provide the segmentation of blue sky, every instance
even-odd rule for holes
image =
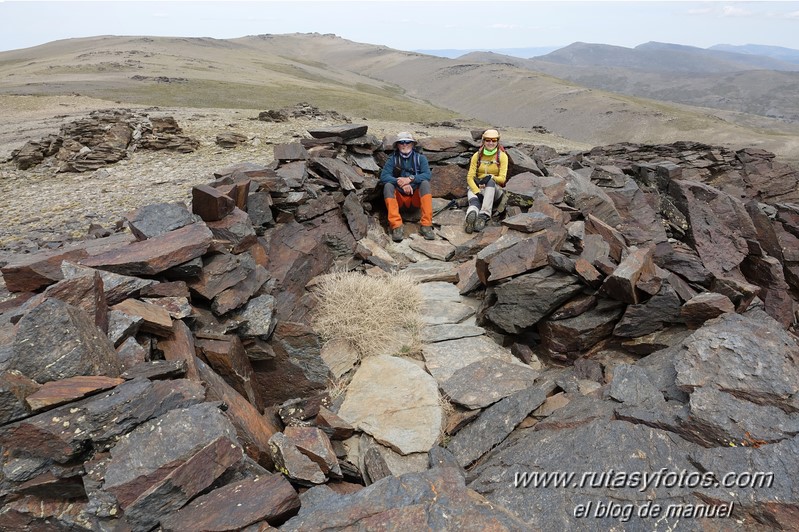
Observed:
[[[707,47],[717,44],[760,44],[799,49],[799,2],[751,1],[747,2],[641,1],[417,1],[249,1],[239,2],[197,1],[0,1],[0,51],[25,48],[61,39],[102,35],[132,35],[231,38],[268,33],[277,34],[300,32],[332,33],[349,40],[405,50],[428,49],[486,49],[563,46],[579,41],[631,47],[651,41]]]

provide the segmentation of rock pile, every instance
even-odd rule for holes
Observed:
[[[483,232],[467,235],[462,230],[464,210],[449,207],[465,193],[465,170],[475,139],[430,138],[419,141],[433,166],[437,241],[409,238],[401,246],[387,239],[377,177],[392,141],[376,138],[360,124],[311,129],[308,139],[276,146],[272,166],[244,163],[215,172],[216,181],[192,188],[192,204],[151,204],[125,216],[129,231],[16,258],[0,269],[14,298],[0,305],[1,528],[227,530],[363,528],[448,529],[612,528],[651,529],[656,518],[667,525],[696,518],[705,529],[744,529],[758,524],[790,529],[799,506],[796,487],[799,422],[799,349],[794,331],[799,284],[797,176],[761,150],[730,150],[688,143],[657,146],[607,146],[584,153],[558,154],[544,146],[508,146],[512,161],[507,204]],[[371,276],[400,267],[427,286],[425,363],[381,355],[358,364],[347,344],[326,344],[312,328],[315,280],[333,269],[359,270]],[[534,474],[572,473],[566,484],[535,484]],[[352,383],[340,397],[331,392],[330,382],[348,376]],[[436,399],[439,392],[452,404],[446,417]]]
[[[38,141],[29,141],[21,148],[12,152],[10,159],[23,171],[42,163],[47,157],[54,157],[59,172],[85,172],[104,167],[128,157],[136,149],[171,150],[181,153],[188,153],[196,150],[200,141],[182,134],[182,130],[172,117],[150,118],[145,114],[123,109],[93,111],[89,117],[63,125],[58,134],[48,136]]]

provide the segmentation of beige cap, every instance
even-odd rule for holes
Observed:
[[[416,141],[410,132],[401,132],[397,134],[394,144],[396,146],[397,143],[401,141],[409,141],[415,143],[416,143]]]

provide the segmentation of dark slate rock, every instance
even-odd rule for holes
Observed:
[[[159,284],[155,280],[117,274],[78,265],[67,261],[62,261],[61,268],[65,280],[76,277],[95,274],[93,272],[99,272],[103,283],[103,288],[105,295],[106,305],[112,306],[128,298],[138,295],[140,291],[155,284]]]
[[[321,139],[329,137],[340,137],[343,139],[353,139],[365,135],[368,130],[368,125],[352,124],[343,124],[339,125],[321,127],[313,129],[309,129],[308,132],[314,139]]]
[[[765,311],[786,328],[790,327],[794,322],[796,318],[794,314],[795,302],[789,292],[790,288],[785,279],[785,275],[782,264],[775,257],[750,255],[744,259],[741,265],[741,270],[748,280],[762,288],[759,294],[764,303]]]
[[[742,203],[737,199],[717,189],[700,183],[673,179],[669,184],[669,193],[682,213],[686,215],[689,223],[689,233],[696,250],[705,267],[717,277],[724,277],[726,273],[737,269],[740,264],[749,252],[749,242],[757,242],[757,233],[753,223]]]
[[[26,403],[25,398],[39,389],[40,385],[17,371],[13,370],[0,372],[0,424],[5,424],[17,420],[30,414],[30,408]]]
[[[675,343],[672,347],[668,347],[657,351],[649,355],[638,361],[637,366],[646,371],[650,381],[661,391],[666,399],[687,403],[688,399],[688,394],[677,385],[677,372],[675,366],[675,359],[678,353],[682,350],[683,342],[689,342],[688,337],[682,337],[679,342]]]
[[[735,308],[728,296],[712,292],[701,292],[690,299],[680,308],[680,315],[686,326],[692,329],[698,329],[707,321],[722,315],[721,314],[734,312]]]
[[[550,267],[545,267],[537,271],[519,276],[506,283],[500,285],[495,288],[497,303],[488,311],[488,318],[504,330],[511,333],[518,333],[534,324],[583,289],[576,277],[557,272]]]
[[[23,317],[18,324],[18,330],[14,342],[13,354],[7,369],[17,370],[26,376],[40,383],[81,375],[104,375],[114,377],[119,376],[121,368],[113,345],[107,337],[84,311],[56,299],[48,299]]]
[[[224,246],[234,254],[238,254],[248,249],[256,243],[256,233],[252,222],[247,213],[235,206],[233,211],[220,220],[207,222],[207,226],[211,231],[213,235],[215,244]]]
[[[646,371],[634,365],[626,364],[619,364],[613,368],[613,374],[608,391],[610,397],[622,403],[638,406],[648,406],[652,408],[656,408],[665,401],[662,394],[649,378]]]
[[[785,439],[789,439],[799,433],[799,414],[793,413],[789,414],[774,406],[762,406],[709,387],[702,387],[692,392],[690,398],[690,418],[685,424],[695,426],[694,432],[704,432],[709,436],[704,439],[720,446],[745,445],[755,442],[767,442],[772,443]]]
[[[610,336],[617,321],[624,310],[624,306],[616,301],[602,299],[596,306],[577,316],[553,321],[546,320],[540,324],[539,329],[542,344],[553,353],[559,353],[572,358],[577,358],[581,352]]]
[[[162,203],[144,206],[127,215],[126,218],[131,231],[139,241],[154,237],[199,221],[199,217],[191,213],[185,205],[174,203]]]
[[[282,432],[277,432],[269,439],[269,445],[271,456],[276,468],[289,478],[303,485],[323,484],[328,479],[319,464],[301,452],[293,442]]]
[[[491,450],[499,443],[526,417],[546,400],[547,394],[554,389],[554,383],[548,381],[519,391],[501,400],[482,412],[480,416],[454,435],[447,446],[463,467],[467,467]]]
[[[255,523],[266,522],[276,526],[280,524],[287,518],[295,514],[300,505],[300,499],[293,487],[282,475],[268,473],[228,484],[198,497],[178,511],[161,520],[161,528],[166,531],[195,530],[238,530]]]
[[[725,447],[697,450],[690,453],[689,459],[703,470],[713,472],[719,483],[718,487],[702,490],[702,498],[710,501],[733,502],[736,507],[736,518],[746,517],[754,529],[769,528],[779,530],[790,530],[796,528],[796,516],[799,509],[799,488],[794,480],[799,477],[799,436],[773,445]],[[728,473],[733,475],[725,480],[740,484],[731,488],[720,485]]]
[[[204,257],[202,271],[198,277],[187,283],[192,293],[210,301],[225,290],[239,283],[245,279],[254,266],[247,256],[240,256],[229,253],[216,253]]]
[[[625,178],[622,186],[613,188],[606,191],[620,215],[622,222],[618,229],[625,238],[629,245],[642,246],[656,245],[667,241],[666,233],[660,216],[650,204],[645,194],[631,178]]]
[[[726,314],[708,322],[685,341],[683,350],[678,353],[675,359],[678,386],[689,391],[701,386],[712,386],[763,405],[771,405],[792,411],[799,388],[799,347],[795,338],[788,333],[775,321],[760,310],[745,314]]]
[[[336,181],[344,191],[350,191],[355,190],[356,185],[361,185],[364,181],[363,176],[350,166],[343,161],[327,157],[315,157],[311,159],[311,168]]]
[[[614,403],[610,401],[602,401],[597,398],[576,393],[577,394],[569,394],[570,398],[569,402],[538,422],[534,427],[535,431],[570,429],[583,425],[588,424],[596,420],[602,420],[609,421],[615,418],[614,413]]]
[[[136,379],[122,384],[108,392],[66,405],[3,427],[0,431],[0,443],[8,453],[7,457],[26,456],[63,463],[78,457],[85,457],[85,452],[112,447],[120,437],[145,421],[161,415],[174,408],[184,408],[204,400],[205,392],[200,384],[182,380],[152,382],[142,379]],[[70,431],[64,431],[66,425]]]
[[[618,226],[623,221],[612,200],[604,190],[590,181],[590,179],[570,169],[560,166],[553,169],[551,173],[556,176],[563,178],[567,183],[564,196],[565,203],[585,214],[590,213],[597,218],[612,227]]]
[[[366,237],[368,229],[368,217],[364,211],[361,203],[356,195],[351,193],[347,195],[342,207],[343,212],[353,236],[357,241]]]
[[[652,530],[653,519],[636,516],[638,510],[647,504],[658,503],[664,510],[670,504],[702,502],[693,495],[694,489],[674,485],[654,487],[654,480],[650,476],[648,485],[644,486],[643,473],[653,474],[661,470],[678,474],[682,471],[701,473],[687,458],[686,454],[697,447],[650,428],[625,422],[601,419],[569,429],[536,431],[529,431],[494,454],[472,472],[473,480],[467,485],[486,496],[492,503],[506,507],[526,522],[529,529],[558,530],[608,530],[619,529],[635,531]],[[567,487],[552,482],[547,486],[534,487],[530,475],[561,472],[574,475]],[[604,516],[599,505],[615,504],[617,513],[611,517]],[[660,517],[659,525],[676,526],[682,519]],[[582,518],[576,516],[581,504],[584,511],[589,503],[590,508]],[[631,472],[639,472],[639,478],[630,476]],[[628,520],[624,515],[625,511],[631,512]],[[620,483],[613,487],[613,480]]]
[[[260,190],[249,195],[247,199],[247,213],[257,235],[261,235],[265,232],[266,228],[270,227],[274,225],[274,217],[271,208],[273,201],[269,191],[265,190]]]
[[[689,281],[707,287],[712,280],[713,276],[704,266],[695,251],[686,245],[679,242],[672,243],[668,242],[660,242],[655,248],[653,259],[656,265],[679,275]]]
[[[163,517],[185,505],[195,495],[206,488],[229,467],[241,459],[243,454],[233,426],[219,409],[217,403],[206,402],[184,408],[174,409],[157,418],[142,424],[126,435],[111,449],[111,458],[105,470],[103,490],[113,494],[124,511],[126,520],[137,530],[149,530]]]
[[[640,337],[664,328],[669,324],[678,323],[682,321],[680,312],[681,308],[681,302],[675,290],[668,284],[663,284],[659,292],[645,302],[635,305],[628,305],[623,315],[614,328],[613,335],[623,337]]]
[[[408,473],[399,477],[389,476],[353,494],[338,496],[325,486],[313,488],[303,495],[301,508],[298,515],[282,525],[280,530],[291,531],[323,530],[352,528],[377,529],[392,528],[402,530],[525,530],[525,523],[503,508],[488,504],[484,498],[465,488],[463,478],[455,468],[433,468],[422,473]]]

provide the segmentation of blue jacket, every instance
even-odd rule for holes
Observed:
[[[389,158],[381,171],[380,180],[380,184],[391,183],[395,185],[398,177],[415,177],[411,185],[415,192],[423,181],[430,181],[431,173],[428,160],[426,156],[414,150],[409,158],[403,159],[396,150]],[[396,167],[399,172],[394,172]]]

